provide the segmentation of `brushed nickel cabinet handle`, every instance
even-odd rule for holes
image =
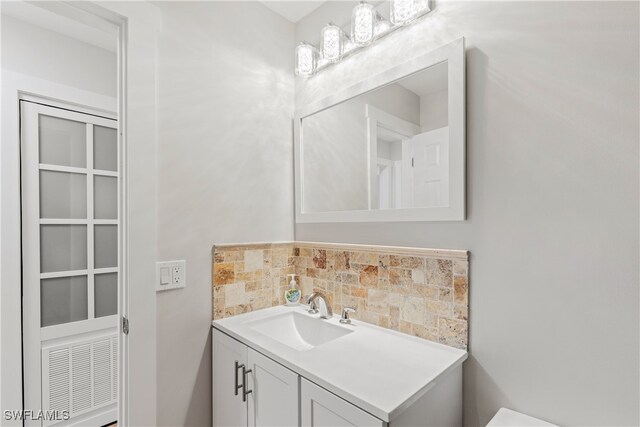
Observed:
[[[235,363],[235,367],[234,378],[235,378],[234,383],[234,395],[238,396],[238,390],[244,387],[242,386],[244,385],[239,385],[238,382],[239,377],[238,372],[240,368],[242,368],[244,372],[244,364],[239,364],[239,363],[236,359]]]
[[[251,391],[253,390],[247,390],[247,383],[246,385],[247,379],[247,374],[251,373],[252,371],[250,368],[248,371],[244,365],[242,365],[243,375],[242,391],[243,395],[243,402],[246,402],[246,397],[253,392]]]

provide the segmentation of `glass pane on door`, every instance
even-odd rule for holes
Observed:
[[[40,217],[54,219],[87,219],[87,175],[81,174],[42,170],[40,172]]]
[[[40,249],[41,273],[64,271],[84,270],[87,269],[87,225],[41,225],[40,232]],[[47,300],[43,299],[43,303]]]
[[[113,177],[102,176],[94,175],[94,217],[97,219],[117,219],[117,178]]]
[[[94,128],[94,169],[110,171],[117,171],[117,133],[116,129],[95,125]]]
[[[108,273],[104,274],[95,274],[95,318],[117,314],[117,273]]]
[[[39,153],[40,163],[85,168],[86,166],[86,127],[85,123],[68,120],[44,115],[39,115]]]
[[[117,267],[117,238],[117,225],[95,225],[94,228],[95,232],[94,245],[94,263],[95,268],[106,268]]]
[[[87,276],[75,276],[73,277],[65,277],[41,280],[41,296],[42,300],[41,309],[41,326],[43,327],[76,321],[85,320],[88,318],[87,291]]]

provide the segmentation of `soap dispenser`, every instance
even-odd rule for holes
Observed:
[[[290,288],[286,290],[284,295],[285,299],[286,305],[298,305],[299,301],[301,297],[301,293],[299,288],[295,279],[295,274],[288,274],[288,277],[292,277],[289,283]]]

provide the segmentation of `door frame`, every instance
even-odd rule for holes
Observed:
[[[2,69],[2,146],[0,152],[1,171],[0,178],[0,283],[0,404],[2,425],[15,426],[23,425],[20,419],[5,419],[5,411],[26,411],[32,409],[23,407],[22,311],[21,232],[20,127],[20,101],[36,98],[49,105],[70,104],[82,111],[88,109],[95,111],[116,112],[118,120],[118,132],[120,180],[120,198],[119,217],[122,224],[119,231],[122,246],[119,261],[122,278],[119,282],[118,297],[118,316],[129,316],[128,304],[127,203],[127,66],[128,18],[94,3],[46,2],[39,5],[53,12],[81,22],[102,28],[111,27],[117,36],[117,98],[113,98]],[[129,426],[128,361],[129,343],[119,324],[118,368],[119,372],[118,399],[118,425]]]
[[[377,209],[378,201],[377,176],[377,168],[378,156],[377,151],[378,131],[377,133],[378,126],[382,127],[409,138],[420,133],[420,126],[386,112],[370,104],[365,104],[365,113],[367,124],[368,168],[369,180],[368,178],[369,209]],[[403,160],[406,147],[406,141],[403,140]]]

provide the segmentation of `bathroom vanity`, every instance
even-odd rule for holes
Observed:
[[[321,320],[317,314],[309,314],[305,306],[277,306],[224,319],[213,321],[213,426],[220,426],[439,426],[460,426],[462,421],[462,363],[468,357],[465,351],[354,320],[349,324],[339,323],[339,316]]]

